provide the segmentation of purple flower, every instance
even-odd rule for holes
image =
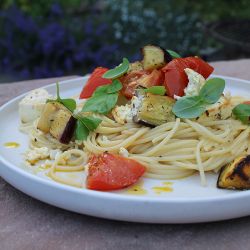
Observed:
[[[74,72],[78,69],[80,73],[89,71],[98,65],[108,66],[116,64],[114,59],[114,55],[119,55],[120,53],[117,46],[113,44],[108,44],[105,39],[108,26],[104,23],[98,24],[94,22],[93,11],[91,18],[85,18],[86,22],[80,17],[65,23],[65,18],[64,11],[58,3],[51,4],[50,12],[48,16],[40,16],[35,19],[25,14],[15,7],[5,10],[0,10],[0,23],[3,27],[0,31],[0,58],[3,58],[0,62],[0,72],[6,72],[17,75],[22,78],[40,78],[45,77],[60,76]]]
[[[58,3],[52,3],[50,10],[51,11],[50,15],[53,16],[59,16],[63,14],[63,11],[61,7]]]

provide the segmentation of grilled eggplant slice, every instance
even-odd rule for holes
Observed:
[[[217,185],[218,188],[228,189],[245,190],[250,189],[250,155],[246,156],[243,156],[236,158],[233,162],[222,168],[218,178]]]
[[[58,140],[62,143],[67,144],[69,143],[74,133],[76,123],[76,119],[73,117],[71,112],[61,104],[57,102],[48,102],[45,106],[45,107],[38,122],[37,128],[39,129],[45,133],[49,133]]]
[[[163,67],[166,63],[172,60],[172,58],[170,54],[164,49],[158,46],[152,45],[147,45],[142,48],[143,59],[142,63],[145,70],[149,70],[156,69]]]
[[[56,102],[47,102],[43,110],[39,120],[38,121],[37,128],[45,133],[49,133],[52,121],[53,121],[53,117],[55,113],[59,108]]]
[[[143,66],[142,62],[138,61],[134,62],[129,64],[129,68],[127,72],[128,73],[138,71],[140,71],[144,69]]]
[[[133,118],[134,122],[143,124],[148,126],[153,127],[160,125],[167,122],[173,121],[175,120],[175,116],[172,111],[172,108],[175,102],[172,98],[165,96],[156,95],[149,93],[144,94],[144,91],[140,90],[138,91],[137,92],[137,97],[133,98],[132,103],[132,110]]]

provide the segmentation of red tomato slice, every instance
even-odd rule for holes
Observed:
[[[120,78],[121,83],[122,81],[123,87],[123,93],[127,98],[131,98],[134,94],[135,90],[139,85],[147,88],[153,86],[162,85],[164,82],[164,75],[162,71],[155,69],[151,72],[147,71],[144,70],[132,72]]]
[[[250,105],[250,101],[244,101],[243,104],[247,104]]]
[[[184,71],[185,68],[187,68],[187,64],[183,58],[177,58],[168,63],[162,70],[165,74],[165,78],[164,85],[167,91],[167,95],[171,97],[174,97],[174,95],[183,96],[185,87],[187,86],[188,80],[188,79]]]
[[[174,95],[183,96],[184,94],[184,90],[188,83],[188,79],[186,74],[184,70],[186,68],[190,68],[200,74],[205,78],[207,78],[213,71],[214,70],[212,66],[211,66],[200,58],[196,57],[189,57],[185,58],[177,58],[168,63],[162,70],[165,74],[165,79],[164,84],[167,90],[167,92],[170,97],[174,97]]]
[[[137,82],[139,78],[146,74],[147,74],[147,72],[142,70],[140,71],[136,71],[129,73],[125,75],[118,79],[121,81],[121,82],[123,86],[122,93],[125,97],[130,98],[134,95],[134,92],[137,86],[138,86]]]
[[[97,67],[93,72],[89,78],[80,95],[80,99],[87,98],[91,97],[96,88],[100,86],[110,84],[112,81],[109,79],[102,78],[103,74],[109,69],[101,67]]]
[[[146,169],[143,165],[134,160],[117,155],[112,154],[108,153],[104,153],[100,155],[95,155],[90,158],[89,163],[89,167],[87,179],[87,187],[88,189],[104,191],[109,190],[115,190],[119,189],[124,188],[137,182],[139,178],[143,175]]]
[[[148,88],[153,86],[162,85],[164,82],[164,74],[159,70],[155,69],[149,74],[147,74],[143,76],[137,81],[139,85]]]

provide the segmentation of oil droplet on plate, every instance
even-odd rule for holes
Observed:
[[[125,192],[126,193],[132,195],[143,195],[147,194],[147,190],[143,188],[143,182],[141,182],[139,183],[134,185],[128,188]]]
[[[3,145],[7,148],[16,148],[20,146],[20,144],[15,142],[8,142]]]
[[[160,194],[170,192],[174,191],[173,190],[172,184],[174,183],[171,182],[163,182],[163,186],[157,186],[152,188],[153,190],[156,194]]]

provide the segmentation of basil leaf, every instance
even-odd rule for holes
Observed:
[[[171,56],[173,59],[176,58],[181,58],[181,55],[180,55],[176,52],[172,50],[167,50],[167,51]]]
[[[172,111],[177,117],[182,118],[194,118],[198,117],[203,113],[205,112],[206,108],[203,101],[200,97],[201,96],[193,96],[189,97],[183,97],[178,100],[177,101],[173,107]]]
[[[103,85],[105,86],[100,86],[95,89],[94,93],[93,93],[91,98],[96,96],[103,95],[107,94],[108,85]]]
[[[165,87],[163,86],[153,86],[148,88],[143,90],[145,91],[143,92],[147,93],[151,93],[157,95],[163,95],[161,96],[165,95],[166,91]]]
[[[207,80],[203,87],[201,89],[199,93],[199,96],[208,104],[212,104],[217,102],[221,96],[224,90],[225,86],[225,80],[224,80],[220,78],[213,78],[208,80]]]
[[[122,85],[120,81],[117,79],[113,80],[112,79],[112,83],[107,85],[101,86],[100,86],[97,88],[96,89],[92,95],[92,97],[95,96],[106,94],[115,93],[122,89]]]
[[[57,96],[56,100],[47,100],[47,102],[51,102],[55,101],[60,103],[66,107],[67,109],[73,113],[76,108],[76,101],[73,99],[61,99],[60,94],[59,84],[57,81],[56,86],[56,90]]]
[[[116,104],[118,97],[118,93],[114,93],[112,94],[104,95],[100,95],[94,96],[87,100],[84,105],[82,109],[83,112],[95,112],[101,114],[107,114]]]
[[[111,69],[104,73],[105,74],[101,77],[108,79],[113,79],[117,78],[121,76],[127,72],[129,68],[129,62],[127,58],[123,58],[123,62],[118,66],[113,69]]]
[[[233,113],[237,119],[241,120],[244,123],[250,123],[250,105],[248,104],[240,104],[235,107],[234,106]]]
[[[110,93],[115,93],[122,89],[122,87],[123,87],[121,83],[118,79],[114,79],[116,80],[113,80],[111,84],[107,85],[107,88],[106,93],[112,94]]]
[[[60,97],[59,91],[60,92],[59,88],[59,84],[60,83],[56,82],[56,90],[57,96],[57,100],[58,102],[61,98]]]
[[[77,120],[75,134],[75,138],[78,140],[86,140],[89,134],[89,129],[79,120]]]
[[[76,108],[76,101],[73,99],[60,99],[60,103],[62,104],[69,110],[73,113]]]
[[[95,117],[89,116],[87,117],[85,117],[79,118],[80,122],[84,124],[88,129],[88,130],[93,131],[97,128],[102,121],[101,119]]]

